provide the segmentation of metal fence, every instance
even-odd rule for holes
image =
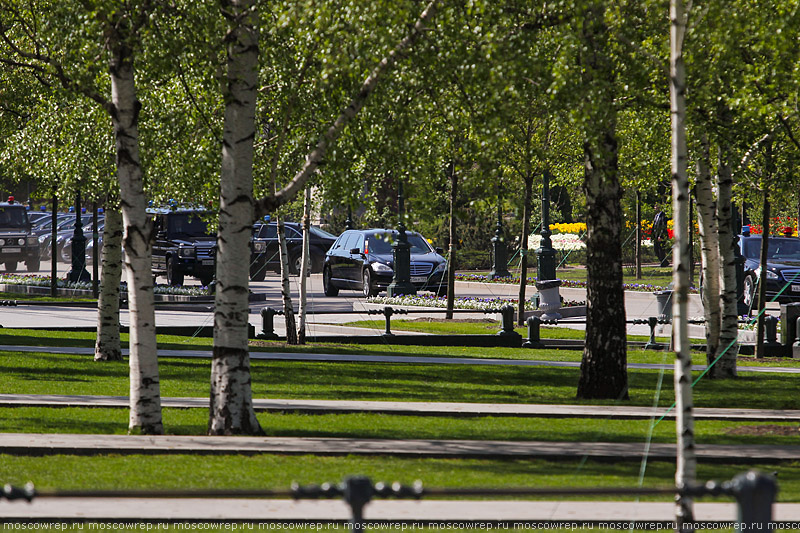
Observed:
[[[420,500],[425,498],[504,497],[520,498],[550,496],[636,496],[669,495],[693,497],[733,496],[737,504],[739,529],[774,530],[772,507],[779,488],[774,476],[755,471],[748,471],[722,483],[711,481],[704,484],[681,488],[672,487],[658,488],[532,488],[427,488],[419,481],[412,485],[374,483],[366,476],[351,476],[338,483],[325,483],[318,485],[294,485],[286,490],[107,490],[36,490],[32,483],[22,487],[7,485],[3,488],[0,499],[31,501],[44,498],[217,498],[221,499],[240,498],[291,498],[296,500],[341,499],[350,507],[351,517],[348,523],[352,530],[363,530],[370,523],[364,516],[364,508],[374,499],[411,499]]]

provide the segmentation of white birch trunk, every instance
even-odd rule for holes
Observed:
[[[722,266],[721,273],[720,301],[722,314],[719,344],[720,348],[724,353],[714,366],[714,377],[721,378],[737,377],[736,362],[739,350],[738,337],[738,300],[736,276],[735,234],[733,228],[733,214],[732,197],[733,179],[728,150],[727,146],[720,146],[717,176],[717,216],[719,236],[719,253]]]
[[[228,46],[228,68],[224,99],[226,103],[224,121],[217,262],[217,287],[215,293],[214,336],[208,433],[214,435],[248,434],[263,434],[253,408],[248,340],[249,261],[243,261],[242,257],[249,257],[249,245],[254,217],[252,200],[256,94],[257,85],[258,49],[257,17],[254,0],[232,0],[221,8],[229,17],[231,28],[226,38]]]
[[[302,224],[303,232],[302,255],[302,262],[301,269],[299,274],[300,278],[299,295],[300,299],[298,337],[298,344],[305,344],[307,322],[307,308],[308,304],[307,291],[308,287],[307,278],[310,272],[311,267],[310,246],[311,193],[311,188],[307,187],[305,192],[304,207],[304,214]]]
[[[671,164],[673,195],[673,212],[675,243],[673,250],[673,338],[676,355],[674,378],[676,405],[677,453],[676,478],[676,488],[681,489],[694,484],[696,475],[696,466],[691,379],[691,348],[688,336],[688,298],[690,259],[688,216],[688,192],[685,93],[686,87],[686,77],[682,51],[686,23],[683,0],[670,0],[670,97],[671,119]],[[693,523],[693,503],[691,498],[678,495],[676,511],[676,530],[685,531],[687,524]]]
[[[129,431],[150,434],[163,434],[157,354],[153,290],[151,233],[153,227],[146,214],[146,202],[143,189],[143,178],[138,149],[138,116],[140,105],[136,93],[132,53],[120,37],[118,42],[112,44],[112,58],[110,65],[112,99],[110,112],[115,132],[118,174],[124,231],[125,263],[127,271],[130,323],[130,404]]]
[[[284,313],[286,336],[286,340],[288,344],[296,344],[298,343],[293,304],[291,297],[291,289],[289,275],[289,261],[288,252],[285,234],[285,227],[282,215],[277,218],[277,226],[279,246],[279,254],[281,266],[281,290],[284,308]]]
[[[708,365],[715,361],[718,352],[721,323],[720,292],[720,274],[719,243],[715,201],[711,182],[709,146],[707,136],[702,137],[702,151],[698,158],[697,166],[696,187],[698,222],[701,245],[701,257],[703,277],[703,290],[702,299],[706,329],[706,352]],[[713,377],[713,367],[709,374]]]
[[[123,360],[120,337],[120,317],[119,313],[120,289],[120,284],[122,272],[121,255],[122,231],[122,214],[116,209],[106,208],[101,251],[96,249],[94,253],[102,253],[100,289],[98,300],[98,317],[97,334],[94,361],[119,361]]]

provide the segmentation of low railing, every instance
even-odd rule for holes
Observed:
[[[589,496],[628,495],[632,496],[673,495],[695,498],[709,496],[733,496],[738,506],[737,530],[770,530],[774,528],[772,508],[779,487],[774,477],[757,471],[749,471],[722,483],[710,482],[683,488],[668,487],[664,488],[489,488],[426,488],[419,481],[411,485],[374,483],[366,476],[352,476],[337,484],[305,485],[294,484],[287,490],[36,490],[32,484],[21,487],[6,485],[0,494],[0,499],[33,501],[42,498],[218,498],[292,498],[296,500],[323,499],[342,499],[351,509],[350,528],[363,531],[368,522],[364,517],[364,508],[374,499],[421,499],[429,497],[494,497]],[[81,522],[91,518],[82,516]],[[653,521],[642,516],[643,521]],[[380,520],[385,523],[391,520]]]

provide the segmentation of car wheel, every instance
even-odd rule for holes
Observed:
[[[743,284],[743,289],[742,300],[745,305],[750,309],[757,305],[756,286],[756,281],[754,276],[749,275],[744,278]]]
[[[367,268],[363,271],[362,278],[362,290],[365,297],[369,297],[377,295],[379,291],[373,286],[371,279],[371,272],[369,268]]]
[[[324,268],[323,273],[323,284],[324,294],[331,297],[338,296],[339,290],[333,283],[331,277],[331,272],[330,268]]]
[[[298,254],[296,255],[292,254],[289,258],[289,273],[292,275],[299,275],[302,267],[302,254]]]
[[[34,260],[34,258],[29,259],[26,263],[26,267],[28,272],[38,272],[40,269],[40,260],[37,256]]]
[[[448,290],[448,288],[446,284],[438,286],[437,286],[435,290],[436,295],[440,297],[447,296]]]
[[[60,249],[58,254],[61,262],[67,263],[67,264],[71,263],[71,246],[63,245]]]
[[[171,257],[167,259],[166,272],[166,276],[168,285],[173,286],[179,286],[183,285],[184,279],[184,275],[182,271],[181,273],[180,267],[174,259],[175,258]]]
[[[18,262],[14,261],[7,261],[9,262],[5,262],[5,268],[6,272],[16,272],[17,268]]]

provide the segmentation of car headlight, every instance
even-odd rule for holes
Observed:
[[[0,239],[0,246],[2,246],[6,244],[6,243],[5,239]]]
[[[266,243],[259,241],[254,241],[253,244],[253,250],[260,253],[265,251],[266,249]]]
[[[447,269],[447,264],[448,263],[444,262],[439,264],[434,268],[433,272],[434,274],[438,273],[443,272]]]
[[[38,237],[38,241],[41,245],[49,236],[48,234],[44,234]]]
[[[776,280],[780,278],[779,277],[776,273],[769,270],[767,270],[766,273],[766,279]],[[761,273],[761,269],[759,266],[754,272],[756,278],[760,278]]]
[[[27,243],[30,245],[34,245],[38,244],[38,239],[35,237],[28,237],[27,239]]]
[[[393,272],[393,269],[384,263],[376,262],[372,264],[372,266],[373,270],[377,272]]]
[[[179,250],[179,255],[183,257],[194,257],[195,255],[195,249],[191,247],[181,247]]]
[[[26,239],[24,238],[20,238],[17,240],[17,244],[21,245],[25,245],[26,241]]]

